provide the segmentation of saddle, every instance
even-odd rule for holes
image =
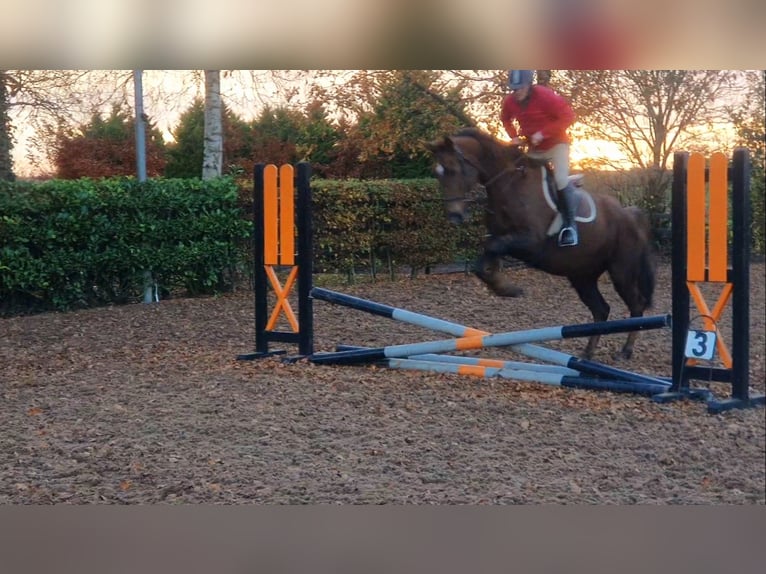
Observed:
[[[556,214],[547,232],[548,237],[557,235],[561,228],[563,221],[559,208],[560,204],[557,187],[551,162],[547,161],[541,166],[542,174],[542,191],[547,204]],[[587,223],[594,221],[597,215],[597,209],[592,197],[582,186],[583,174],[569,175],[568,181],[575,187],[576,209],[576,222]]]

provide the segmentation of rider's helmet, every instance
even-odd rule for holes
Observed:
[[[516,90],[531,85],[533,80],[533,70],[509,70],[508,79],[509,88],[512,90]]]

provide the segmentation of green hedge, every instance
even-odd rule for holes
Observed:
[[[483,214],[479,208],[468,225],[456,226],[448,224],[441,195],[435,179],[413,179],[405,180],[312,180],[314,243],[314,266],[317,271],[344,273],[351,277],[356,272],[361,271],[375,275],[382,266],[388,274],[406,265],[413,272],[436,265],[474,259],[484,234]]]
[[[183,290],[188,294],[210,294],[230,289],[243,272],[252,274],[251,181],[242,181],[239,188],[231,178],[203,181],[196,179],[154,179],[141,183],[131,178],[55,180],[42,183],[0,182],[0,314],[52,309],[64,309],[137,300],[144,292],[144,272],[150,271],[158,285],[166,291]],[[475,204],[468,225],[450,226],[435,178],[403,180],[312,180],[314,261],[316,272],[341,273],[353,280],[355,273],[378,274],[382,268],[390,276],[406,267],[413,274],[439,264],[464,263],[474,260],[485,233],[482,202]],[[754,201],[753,253],[763,253],[763,185],[755,180],[753,190],[759,200]]]
[[[183,289],[190,294],[213,293],[227,288],[236,269],[241,263],[241,246],[250,229],[237,204],[237,187],[229,178],[205,181],[189,179],[154,179],[141,183],[132,178],[95,180],[85,179],[71,181],[55,180],[42,183],[7,183],[0,186],[0,308],[3,312],[44,309],[67,309],[98,304],[127,302],[143,294],[144,272],[150,270],[157,283],[166,289]]]

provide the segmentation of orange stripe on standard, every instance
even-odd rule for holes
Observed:
[[[279,224],[278,215],[278,206],[277,167],[272,164],[264,166],[263,176],[264,190],[264,263],[267,265],[278,265],[278,228]]]
[[[733,293],[734,284],[730,283],[726,283],[720,295],[718,300],[714,306],[711,314],[715,321],[718,322],[725,308]],[[717,339],[717,346],[720,358],[726,368],[732,368],[733,360],[729,351],[719,331]]]
[[[727,179],[728,161],[726,156],[721,151],[711,154],[710,163],[709,192],[708,267],[708,282],[726,282],[728,265],[727,258],[728,236],[728,184]]]
[[[711,313],[712,317],[717,321],[718,321],[722,314],[724,309],[730,298],[733,292],[734,285],[731,283],[726,283],[720,295],[718,300],[713,309]]]
[[[267,323],[266,330],[270,331],[274,329],[281,311],[284,311],[286,317],[294,333],[299,331],[299,324],[290,304],[288,297],[297,277],[298,268],[296,265],[291,269],[283,288],[280,284],[277,275],[272,267],[266,265],[265,270],[274,290],[277,300],[275,306]]]
[[[690,293],[702,317],[705,330],[717,332],[716,345],[720,359],[726,368],[731,368],[733,364],[732,357],[724,341],[717,324],[722,314],[724,309],[732,294],[733,290],[733,284],[729,283],[725,285],[717,302],[711,312],[700,290],[699,286],[695,283],[688,282],[687,285]],[[689,358],[688,364],[697,364],[698,361]]]
[[[693,299],[698,310],[701,314],[704,326],[704,329],[709,331],[716,330],[716,326],[712,316],[712,314],[701,292],[698,284],[694,282],[688,282],[687,285],[689,292]]]
[[[705,233],[705,157],[698,153],[690,154],[687,166],[687,279],[691,281],[705,281],[705,254],[706,250]]]
[[[289,164],[285,164],[280,167],[279,174],[280,189],[279,194],[280,201],[279,208],[280,250],[280,263],[283,265],[294,265],[295,257],[294,195],[294,177],[293,166]]]

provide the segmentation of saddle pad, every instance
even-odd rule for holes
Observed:
[[[576,215],[575,220],[580,223],[589,223],[595,220],[597,215],[597,211],[595,203],[592,197],[581,185],[582,175],[569,175],[569,181],[575,186],[576,210]],[[541,167],[543,185],[542,189],[545,200],[552,211],[556,214],[547,232],[547,236],[552,236],[557,235],[561,228],[563,219],[556,206],[556,202],[548,185],[545,168]]]

